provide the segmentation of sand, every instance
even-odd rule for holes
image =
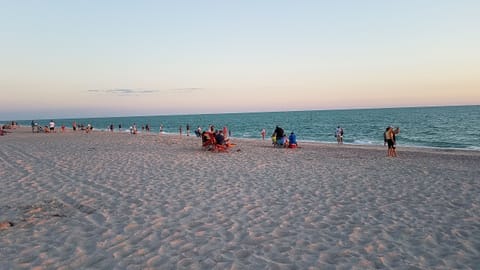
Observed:
[[[28,128],[19,128],[0,138],[0,269],[480,269],[480,151],[418,149],[398,147],[399,158],[387,158],[385,147],[305,143],[300,140],[298,149],[273,149],[269,141],[232,139],[237,145],[226,154],[202,151],[200,139],[191,136],[130,134],[103,132],[84,133],[79,131],[53,134],[32,134]]]

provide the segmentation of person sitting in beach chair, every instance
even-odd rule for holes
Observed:
[[[217,131],[216,133],[205,131],[203,132],[202,133],[202,146],[205,150],[210,151],[215,151],[220,152],[227,151],[229,146],[229,145],[222,135],[218,135],[221,134]]]
[[[216,146],[216,143],[215,134],[211,132],[205,131],[203,132],[202,133],[202,146],[205,150],[210,151],[214,151]]]
[[[289,141],[288,148],[297,148],[297,143],[296,136],[293,131],[292,131],[289,137]]]
[[[208,150],[215,142],[211,132],[203,131],[201,136],[202,140],[202,147]]]
[[[224,138],[226,137],[225,136],[222,131],[217,131],[215,135],[215,147],[217,151],[226,151],[229,146],[229,140]]]
[[[225,143],[225,138],[223,134],[222,135],[222,131],[217,131],[215,135],[215,139],[217,144],[224,145]]]
[[[289,139],[285,133],[283,137],[284,147],[288,147],[289,145]]]
[[[274,146],[275,147],[285,147],[286,141],[286,136],[281,136],[283,137],[278,137],[276,138],[276,142]]]

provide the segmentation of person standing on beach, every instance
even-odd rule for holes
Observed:
[[[179,126],[179,133],[181,137],[182,134],[182,126]]]
[[[224,145],[225,144],[225,140],[226,140],[225,136],[222,131],[217,130],[215,134],[215,139],[216,143],[220,145]]]
[[[222,132],[223,130],[223,136],[226,138],[224,139],[228,138],[228,133],[229,135],[228,130],[229,129],[225,126],[224,125]]]
[[[394,131],[392,127],[388,127],[386,131],[385,130],[384,138],[386,141],[388,146],[387,153],[387,157],[396,157],[395,143],[394,138],[395,136]]]
[[[122,125],[120,124],[118,125],[119,131],[121,131]]]
[[[338,145],[339,144],[343,144],[343,137],[344,131],[343,133],[343,128],[342,128],[339,126],[338,126],[335,132],[335,136],[337,140]]]
[[[131,132],[131,134],[136,134],[137,132],[137,128],[136,123],[133,123],[132,127],[130,128]]]
[[[76,121],[73,121],[72,126],[73,131],[76,131],[77,127],[77,125]]]
[[[189,136],[190,130],[190,126],[188,123],[186,126],[186,135]]]
[[[387,133],[390,127],[387,127],[383,135],[384,139],[384,146],[387,146]]]
[[[394,129],[392,127],[393,133],[393,139],[394,143],[393,150],[393,156],[396,157],[397,157],[396,148],[397,144],[397,140],[396,135],[399,134],[400,130],[400,128],[398,127]]]
[[[267,130],[263,129],[261,131],[262,140],[264,140],[265,139],[266,131]]]
[[[52,119],[49,124],[50,133],[51,131],[52,133],[55,132],[55,123]]]
[[[284,135],[284,131],[281,127],[277,126],[276,127],[274,131],[274,135],[275,135],[277,140],[281,139],[281,137],[282,139]]]
[[[277,125],[271,137],[274,138],[274,142],[272,138],[273,145],[275,146],[280,145],[278,146],[283,146],[284,132],[284,130],[280,127]]]

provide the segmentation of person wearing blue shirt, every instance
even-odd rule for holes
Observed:
[[[296,134],[295,136],[294,132],[290,132],[292,133],[289,136],[289,147],[291,147],[292,148],[297,146]]]

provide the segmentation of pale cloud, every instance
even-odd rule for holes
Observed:
[[[198,91],[205,90],[202,88],[174,88],[176,89],[171,89],[171,91],[178,93],[190,93]]]
[[[86,91],[92,94],[105,94],[122,96],[127,95],[136,95],[151,94],[156,93],[161,91],[159,90],[153,90],[137,89],[121,88],[118,88],[114,89],[91,89]]]
[[[122,88],[108,89],[91,89],[87,90],[88,93],[93,94],[103,94],[121,96],[129,96],[133,95],[137,96],[146,94],[163,93],[174,93],[183,94],[192,93],[198,91],[203,90],[203,88],[197,88],[191,87],[193,88],[177,88],[166,90],[139,89]]]

